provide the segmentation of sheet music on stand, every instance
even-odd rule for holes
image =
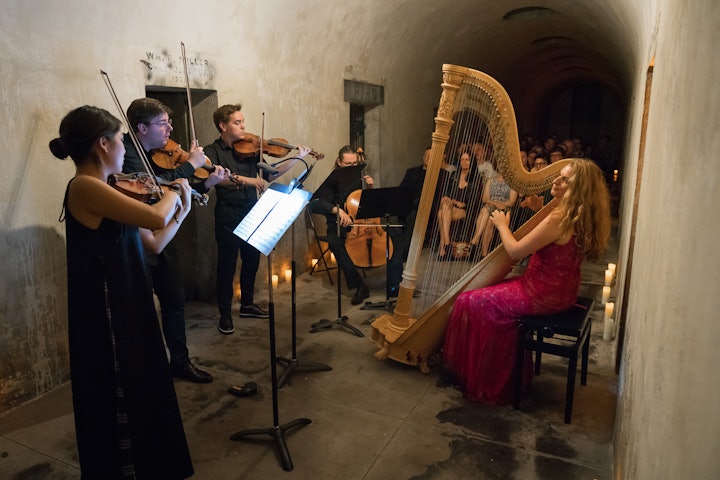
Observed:
[[[268,256],[277,243],[294,221],[300,214],[310,200],[312,193],[301,189],[297,189],[284,185],[272,183],[251,210],[233,231],[234,234],[254,247],[264,255]]]

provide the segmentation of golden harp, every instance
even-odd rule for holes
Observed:
[[[437,241],[430,239],[428,248],[423,249],[428,228],[435,228],[431,219],[437,209],[437,198],[448,193],[447,170],[458,167],[453,156],[462,151],[477,150],[478,143],[486,161],[490,161],[508,185],[520,195],[533,195],[548,190],[567,160],[556,162],[537,172],[529,172],[522,163],[514,109],[504,88],[495,80],[482,72],[464,67],[446,64],[443,68],[442,92],[432,138],[431,151],[396,305],[393,313],[380,316],[373,322],[371,339],[381,348],[374,355],[379,359],[389,359],[419,367],[423,373],[429,372],[429,364],[442,345],[447,320],[456,296],[461,292],[494,284],[506,277],[516,263],[510,259],[501,245],[493,250],[481,262],[463,261],[437,261],[432,250]],[[548,215],[555,202],[550,202],[514,231],[516,238],[521,238]],[[484,181],[476,181],[470,196],[480,203]],[[466,236],[476,223],[470,214],[465,223]],[[414,298],[416,287],[422,294]]]

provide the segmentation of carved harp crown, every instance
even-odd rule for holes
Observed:
[[[458,187],[457,179],[470,158],[470,167],[466,177],[470,179],[463,198],[466,208],[456,216],[465,215],[460,221],[453,221],[450,236],[461,246],[475,236],[476,220],[482,210],[483,192],[499,172],[506,184],[520,196],[537,194],[548,190],[567,161],[557,162],[537,172],[529,172],[522,163],[514,109],[505,89],[495,80],[482,72],[464,67],[446,64],[443,68],[442,93],[436,118],[430,156],[396,307],[392,315],[383,315],[374,321],[372,338],[381,348],[375,355],[380,359],[390,358],[403,363],[419,366],[422,371],[428,372],[428,360],[442,345],[447,319],[455,297],[463,291],[497,283],[509,273],[514,264],[500,245],[478,263],[461,257],[453,261],[439,261],[437,252],[443,249],[438,240],[438,209],[443,197],[452,198]],[[518,239],[545,217],[553,205],[549,204],[528,220],[521,219],[521,208],[512,209],[512,225],[521,225],[513,232]],[[422,293],[414,298],[416,287]]]

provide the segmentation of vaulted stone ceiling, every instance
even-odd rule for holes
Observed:
[[[519,116],[535,109],[542,98],[581,83],[597,83],[615,93],[623,104],[628,100],[629,90],[634,73],[632,69],[637,53],[633,51],[637,38],[636,33],[641,20],[640,13],[649,14],[646,0],[531,1],[489,0],[430,1],[405,1],[399,6],[397,2],[378,2],[372,16],[375,20],[363,22],[366,26],[374,22],[379,35],[386,36],[388,49],[397,51],[409,63],[454,63],[484,71],[499,80],[510,94]]]

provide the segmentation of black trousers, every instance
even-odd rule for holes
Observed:
[[[174,365],[183,365],[189,361],[189,354],[186,342],[185,317],[185,291],[180,271],[177,264],[175,247],[170,243],[161,254],[155,257],[148,263],[153,289],[159,301],[161,312],[161,320],[164,338],[170,354],[170,362]]]
[[[240,282],[241,294],[240,301],[241,305],[248,306],[254,304],[254,292],[256,275],[259,267],[261,253],[255,248],[235,235],[232,231],[237,225],[229,226],[216,223],[215,235],[217,246],[217,261],[216,280],[217,300],[218,310],[221,315],[229,315],[231,311],[233,292],[233,280],[236,270],[238,253],[241,259]],[[253,205],[247,207],[248,212]]]
[[[349,255],[345,245],[345,239],[344,230],[341,226],[341,232],[339,237],[337,231],[337,223],[333,220],[328,219],[327,232],[328,244],[331,251],[335,256],[336,261],[347,283],[348,289],[356,289],[365,285],[362,278]]]

